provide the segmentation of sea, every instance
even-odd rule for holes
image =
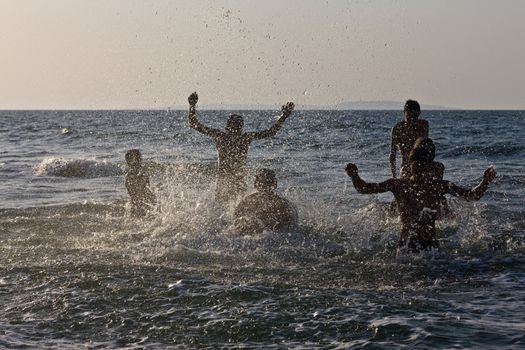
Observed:
[[[499,174],[480,201],[470,202],[452,197],[447,200],[454,214],[437,223],[440,250],[415,254],[397,250],[400,220],[388,213],[392,194],[366,195],[357,193],[343,169],[348,161],[357,164],[363,180],[379,182],[391,177],[388,160],[391,127],[402,118],[402,111],[295,111],[274,138],[253,142],[248,157],[248,190],[253,192],[253,173],[263,167],[276,170],[279,193],[297,205],[300,227],[285,233],[266,231],[257,236],[231,231],[233,207],[221,207],[214,202],[216,155],[213,140],[189,128],[186,111],[173,110],[133,111],[0,111],[0,349],[186,349],[190,348],[254,349],[525,349],[525,111],[423,111],[422,117],[430,122],[430,135],[437,147],[436,159],[446,165],[445,178],[461,186],[475,187],[487,167],[494,166]],[[150,217],[139,219],[130,218],[124,179],[126,150],[138,148],[151,172],[151,185],[158,201]],[[244,115],[246,131],[267,129],[275,121],[280,111],[232,111]],[[199,111],[199,119],[205,124],[222,130],[230,111]]]

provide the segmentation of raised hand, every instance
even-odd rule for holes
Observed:
[[[288,102],[284,105],[283,105],[281,109],[284,116],[289,116],[292,112],[293,111],[295,106],[293,102]]]
[[[358,169],[356,165],[352,163],[348,163],[345,169],[346,173],[351,177],[356,176],[358,173]]]
[[[198,94],[195,92],[194,92],[188,97],[188,101],[191,107],[193,107],[197,104],[198,98]]]
[[[483,176],[485,181],[490,182],[491,182],[495,179],[497,174],[495,168],[492,166],[488,168],[485,171]]]

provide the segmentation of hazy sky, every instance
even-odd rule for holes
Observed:
[[[279,105],[288,100],[314,105],[332,104],[344,101],[401,100],[411,97],[423,103],[468,108],[525,108],[525,0],[486,0],[326,1],[311,0],[219,1],[177,0],[167,1],[99,0],[0,0],[0,109],[27,108],[159,108],[167,106],[186,106],[189,93],[198,90],[201,104],[231,103]]]

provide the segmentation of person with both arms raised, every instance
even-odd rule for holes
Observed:
[[[196,113],[196,106],[198,99],[198,94],[195,92],[189,96],[188,101],[190,106],[189,111],[189,123],[190,127],[214,139],[218,155],[217,184],[216,189],[216,200],[221,203],[225,204],[243,195],[247,191],[247,186],[245,180],[245,169],[248,150],[252,141],[273,137],[282,126],[285,121],[290,115],[294,108],[294,104],[290,101],[282,107],[282,114],[273,126],[266,130],[258,132],[243,132],[244,122],[243,118],[239,115],[233,114],[229,117],[224,131],[208,127],[199,122]]]
[[[425,140],[418,143],[424,146],[413,148],[409,155],[408,160],[411,176],[400,179],[393,178],[379,183],[368,183],[360,178],[357,166],[351,163],[346,166],[346,172],[351,178],[354,186],[358,192],[366,194],[392,192],[396,199],[400,212],[402,227],[399,243],[399,247],[407,245],[412,251],[427,250],[438,247],[438,242],[436,237],[435,222],[439,214],[439,207],[445,194],[449,194],[469,200],[478,200],[483,196],[489,185],[496,178],[496,171],[492,166],[485,170],[482,181],[475,187],[471,189],[458,186],[451,182],[436,178],[434,167],[434,144],[429,138]]]
[[[125,153],[125,159],[128,165],[128,170],[125,176],[125,185],[129,195],[130,211],[131,216],[136,217],[144,217],[149,213],[155,204],[155,197],[150,188],[150,181],[147,169],[143,164],[141,152],[137,149],[131,149]]]

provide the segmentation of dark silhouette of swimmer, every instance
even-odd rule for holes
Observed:
[[[274,171],[267,169],[261,169],[256,174],[254,184],[256,192],[242,199],[235,209],[234,216],[236,223],[243,220],[248,220],[252,231],[261,232],[265,229],[270,229],[274,231],[285,231],[297,226],[298,218],[297,211],[294,205],[289,201],[274,192],[277,186],[277,180]]]
[[[393,178],[397,178],[396,165],[396,159],[397,151],[399,151],[401,160],[400,167],[400,171],[404,166],[408,165],[408,156],[415,143],[418,138],[427,138],[429,134],[429,125],[426,120],[418,119],[421,112],[420,106],[418,102],[413,100],[407,100],[404,106],[404,120],[396,124],[393,128],[391,134],[391,143],[389,160]],[[401,171],[400,176],[402,178],[405,174]]]
[[[435,143],[429,138],[424,138],[422,137],[417,139],[412,149],[409,154],[408,160],[408,164],[402,167],[400,178],[410,178],[412,175],[410,164],[416,155],[423,153],[429,159],[435,159]],[[433,160],[431,163],[430,168],[432,172],[434,180],[443,180],[445,166],[440,162]],[[440,199],[439,209],[437,218],[440,219],[448,215],[452,214],[444,195]]]
[[[149,187],[150,187],[150,180],[146,170],[142,163],[142,157],[140,151],[136,149],[133,149],[126,152],[125,157],[128,166],[128,170],[125,176],[125,183],[130,199],[130,212],[133,217],[141,217],[145,216],[155,203],[155,198]]]
[[[393,192],[399,207],[402,225],[399,244],[401,246],[407,245],[412,251],[427,250],[438,247],[435,229],[435,221],[439,213],[439,207],[445,194],[449,194],[469,200],[478,200],[483,196],[489,185],[496,178],[496,170],[492,167],[487,168],[483,176],[483,180],[475,187],[471,189],[458,186],[451,182],[436,178],[433,163],[432,152],[424,148],[417,148],[411,153],[409,163],[411,171],[411,176],[400,179],[393,178],[380,183],[367,183],[358,176],[358,167],[350,162],[346,167],[346,172],[352,179],[354,186],[358,192],[368,194],[374,193]]]
[[[248,150],[252,141],[273,137],[282,126],[285,121],[290,115],[294,108],[294,104],[290,101],[282,107],[282,115],[271,128],[260,132],[243,132],[244,121],[241,116],[233,114],[229,117],[224,131],[205,126],[198,121],[196,113],[196,104],[198,100],[198,94],[195,92],[189,96],[188,101],[190,106],[189,111],[189,123],[190,127],[204,134],[213,138],[218,152],[218,160],[216,198],[220,203],[225,203],[236,198],[245,193],[247,188],[245,180],[245,168]]]

